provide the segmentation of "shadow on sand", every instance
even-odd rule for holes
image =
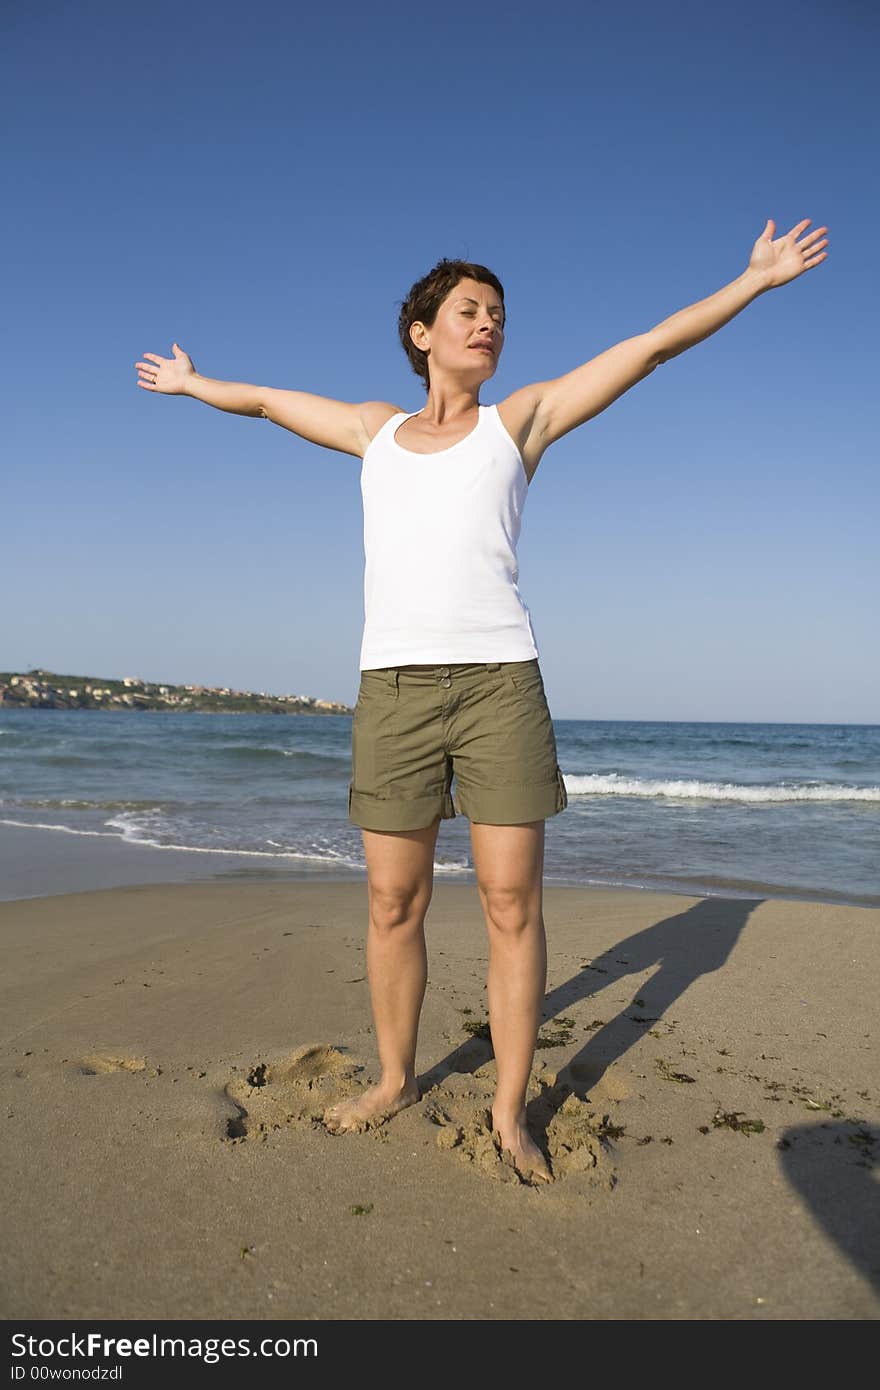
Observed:
[[[674,1004],[695,980],[724,966],[751,913],[764,899],[742,900],[712,898],[700,902],[620,941],[545,996],[543,1015],[546,1022],[631,974],[640,974],[655,965],[660,967],[620,1010],[596,1032],[557,1074],[557,1086],[527,1108],[533,1134],[546,1125],[570,1093],[584,1101],[610,1065],[619,1060],[636,1040]],[[471,1037],[418,1078],[423,1092],[441,1083],[450,1073],[472,1073],[493,1056],[491,1041]]]

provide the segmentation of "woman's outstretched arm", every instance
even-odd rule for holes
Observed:
[[[822,262],[828,254],[819,249],[827,244],[827,238],[815,244],[827,227],[814,231],[798,245],[795,238],[809,226],[810,218],[796,225],[786,236],[774,242],[771,238],[776,223],[769,219],[753,249],[748,267],[739,277],[713,295],[682,310],[657,325],[650,333],[659,362],[667,361],[714,333],[762,293],[786,283]]]
[[[138,386],[157,393],[189,396],[226,412],[267,419],[322,447],[361,457],[369,441],[359,404],[340,401],[306,392],[207,378],[197,372],[191,359],[176,342],[172,345],[173,357],[169,359],[153,353],[144,353],[144,360],[136,364],[139,376]]]
[[[172,346],[173,357],[169,359],[153,353],[143,354],[146,360],[136,363],[139,377],[137,384],[144,389],[162,394],[186,395],[227,412],[257,417],[264,416],[261,401],[262,388],[255,385],[211,379],[199,375],[190,356],[175,342]]]
[[[800,221],[786,236],[771,240],[776,225],[770,218],[753,248],[748,266],[742,274],[714,294],[672,315],[649,331],[624,340],[566,375],[535,385],[538,435],[545,447],[605,409],[621,395],[664,363],[717,331],[757,297],[794,279],[825,260],[827,240],[817,240],[829,229],[822,227],[796,242],[811,220]]]

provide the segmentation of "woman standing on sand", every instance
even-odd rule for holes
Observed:
[[[353,723],[349,816],[362,830],[368,881],[367,965],[381,1074],[379,1083],[325,1111],[324,1126],[339,1133],[391,1115],[421,1098],[415,1072],[418,1024],[428,976],[424,921],[432,895],[434,852],[441,818],[469,817],[474,867],[489,936],[488,1007],[497,1072],[492,1127],[523,1179],[549,1180],[550,1168],[527,1129],[525,1102],[546,985],[546,941],[542,910],[544,820],[568,805],[530,617],[517,585],[516,547],[528,487],[548,446],[600,412],[658,366],[711,335],[763,292],[787,283],[825,260],[825,226],[803,237],[809,218],[775,241],[772,219],[755,243],[746,271],[720,290],[560,377],[527,385],[493,406],[479,403],[480,388],[494,375],[503,346],[506,323],[503,286],[486,266],[446,258],[412,287],[398,317],[402,346],[428,394],[424,408],[411,414],[388,402],[347,403],[306,393],[204,378],[176,342],[171,360],[145,352],[137,385],[158,393],[187,395],[228,412],[269,419],[317,445],[362,458],[365,556],[365,622],[360,661],[361,681]]]

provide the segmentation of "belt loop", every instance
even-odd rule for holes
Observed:
[[[399,696],[399,668],[394,667],[392,671],[390,684],[395,697]]]
[[[487,663],[486,667],[487,671],[496,671],[500,669],[500,663],[496,662],[491,663]]]

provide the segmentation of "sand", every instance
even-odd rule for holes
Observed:
[[[148,884],[0,902],[4,968],[0,1070],[6,1114],[1,1306],[6,1319],[875,1319],[880,1311],[880,1193],[872,1167],[878,1151],[880,1078],[874,1048],[880,915],[877,910],[781,900],[712,899],[626,890],[545,888],[549,990],[530,1091],[530,1126],[552,1165],[553,1184],[528,1185],[502,1160],[486,1123],[495,1070],[485,1025],[486,932],[474,884],[436,884],[427,922],[430,975],[419,1040],[420,1102],[365,1133],[330,1134],[319,1121],[325,1105],[378,1079],[365,974],[365,882]]]

